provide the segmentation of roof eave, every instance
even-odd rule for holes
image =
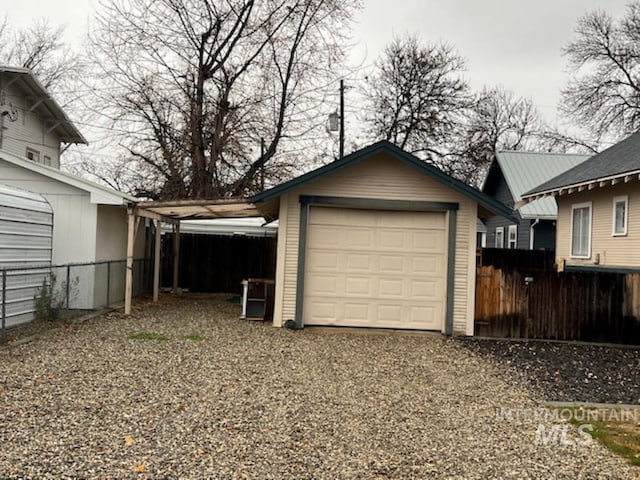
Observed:
[[[137,198],[122,192],[117,191],[91,181],[48,166],[35,163],[32,161],[0,150],[0,158],[19,167],[24,168],[33,172],[71,186],[90,194],[91,203],[117,206],[126,205],[131,202],[138,202]]]
[[[630,171],[577,183],[560,186],[544,190],[528,192],[522,196],[521,200],[516,203],[516,208],[520,208],[530,202],[549,196],[558,196],[566,194],[580,193],[586,190],[592,190],[597,186],[600,188],[611,185],[615,185],[623,181],[626,183],[634,179],[640,180],[640,170]]]

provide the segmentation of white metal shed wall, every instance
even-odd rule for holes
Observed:
[[[35,193],[0,185],[0,269],[11,269],[33,267],[45,267],[36,269],[20,270],[10,270],[6,271],[5,300],[6,325],[9,326],[27,322],[33,319],[35,310],[34,299],[43,283],[49,277],[49,270],[46,266],[51,265],[53,229],[53,210],[45,198]]]

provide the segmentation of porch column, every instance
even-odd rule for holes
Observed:
[[[155,234],[154,257],[153,282],[153,302],[157,302],[159,297],[159,289],[160,267],[161,233],[162,222],[158,219],[159,220],[155,220]]]
[[[135,216],[133,208],[130,205],[127,209],[128,219],[127,256],[126,263],[125,298],[125,302],[124,311],[125,315],[130,315],[131,311],[133,284],[133,261],[134,251],[135,229]]]

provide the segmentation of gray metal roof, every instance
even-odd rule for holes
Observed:
[[[585,162],[590,155],[551,153],[542,153],[511,151],[503,151],[496,154],[496,159],[515,202],[521,200],[523,194],[554,177]],[[520,208],[519,212],[523,218],[557,218],[557,206],[554,198],[544,198],[530,203]]]
[[[555,190],[564,187],[576,185],[592,181],[640,171],[640,131],[628,137],[620,142],[593,156],[583,163],[532,188],[524,193],[531,194]]]

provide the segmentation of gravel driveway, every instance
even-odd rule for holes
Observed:
[[[536,407],[532,395],[518,375],[509,380],[497,362],[441,336],[384,333],[366,334],[308,329],[296,332],[238,320],[239,308],[218,298],[189,296],[135,309],[130,319],[117,314],[102,316],[77,327],[54,332],[33,343],[0,350],[0,478],[409,478],[522,479],[637,478],[637,472],[597,444],[535,445],[539,420],[533,418],[497,418],[496,410],[516,412]],[[164,334],[167,340],[136,340],[129,337],[137,331]]]
[[[640,348],[610,345],[599,345],[580,343],[533,341],[517,341],[470,338],[472,339],[459,339],[460,343],[472,351],[508,368],[514,369],[525,378],[528,383],[535,387],[534,395],[544,401],[614,403],[640,405]]]

